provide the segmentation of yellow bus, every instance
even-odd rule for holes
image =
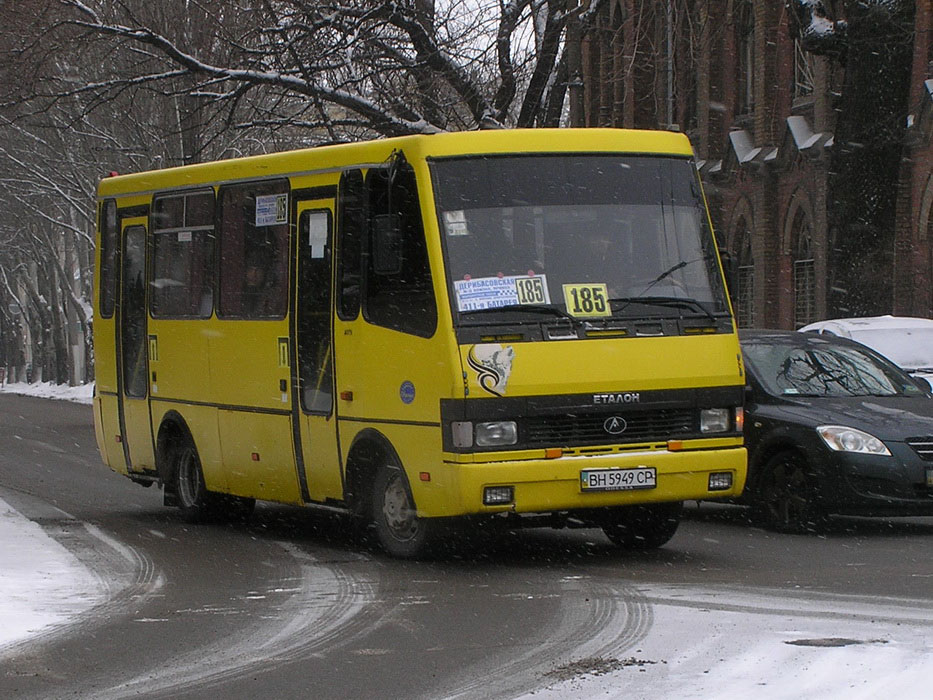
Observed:
[[[677,133],[610,129],[543,129],[434,134],[329,146],[104,178],[99,185],[98,270],[95,293],[96,435],[105,464],[138,483],[163,487],[165,504],[178,506],[187,519],[249,513],[256,500],[338,509],[370,521],[383,548],[394,556],[419,557],[455,526],[484,515],[507,522],[601,527],[613,542],[629,548],[658,548],[675,533],[683,500],[736,497],[745,485],[746,457],[742,436],[743,365],[714,238],[689,141]]]

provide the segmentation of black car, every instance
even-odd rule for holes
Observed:
[[[911,377],[876,352],[856,342],[833,337],[784,331],[741,331],[740,336],[748,377],[744,431],[749,455],[748,479],[743,499],[759,522],[782,531],[797,532],[818,530],[828,514],[871,516],[933,515],[933,396],[924,380]]]

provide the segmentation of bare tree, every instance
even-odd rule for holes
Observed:
[[[0,359],[22,378],[30,366],[33,377],[76,382],[91,376],[84,359],[93,353],[89,345],[94,187],[107,172],[141,170],[293,147],[371,137],[503,126],[556,126],[566,119],[567,86],[579,77],[579,52],[564,50],[569,30],[576,42],[589,31],[605,0],[162,0],[37,0],[0,2],[0,204],[6,213],[0,227]]]
[[[556,80],[568,21],[580,12],[576,0],[452,0],[440,3],[433,0],[325,0],[256,0],[236,3],[205,0],[172,0],[197,16],[196,31],[181,31],[166,21],[173,16],[144,10],[150,3],[135,1],[58,0],[66,14],[53,24],[55,31],[81,32],[84,41],[105,37],[120,57],[135,56],[139,59],[128,71],[106,66],[81,86],[66,90],[60,83],[48,91],[47,98],[80,90],[104,99],[140,84],[165,96],[185,96],[216,117],[223,112],[226,127],[301,128],[321,139],[344,139],[367,135],[395,135],[503,124],[532,126],[544,121],[548,106],[566,91],[566,82]]]

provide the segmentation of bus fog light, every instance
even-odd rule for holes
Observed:
[[[492,486],[484,488],[483,499],[484,505],[503,505],[512,503],[514,499],[514,486]]]
[[[729,430],[730,422],[730,410],[725,408],[703,409],[700,414],[700,430],[704,433],[725,432]]]
[[[715,491],[728,490],[732,488],[733,480],[733,476],[731,472],[714,472],[709,475],[708,484],[708,491]]]
[[[475,441],[477,446],[487,446],[512,445],[517,443],[517,424],[513,421],[498,421],[494,422],[477,423],[475,427]]]

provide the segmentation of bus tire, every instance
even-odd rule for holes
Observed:
[[[175,456],[174,483],[178,506],[184,519],[189,522],[200,522],[206,520],[212,511],[210,494],[206,488],[198,454],[194,445],[188,438],[178,449]]]
[[[404,472],[401,468],[391,465],[383,465],[378,469],[374,482],[371,502],[372,508],[372,516],[378,541],[384,550],[393,557],[409,559],[421,558],[429,554],[439,534],[441,522],[431,519],[418,517],[415,504]]]
[[[625,549],[642,551],[656,549],[667,543],[673,536],[678,528],[683,508],[682,502],[650,504],[612,508],[602,526],[604,533],[614,544]]]

